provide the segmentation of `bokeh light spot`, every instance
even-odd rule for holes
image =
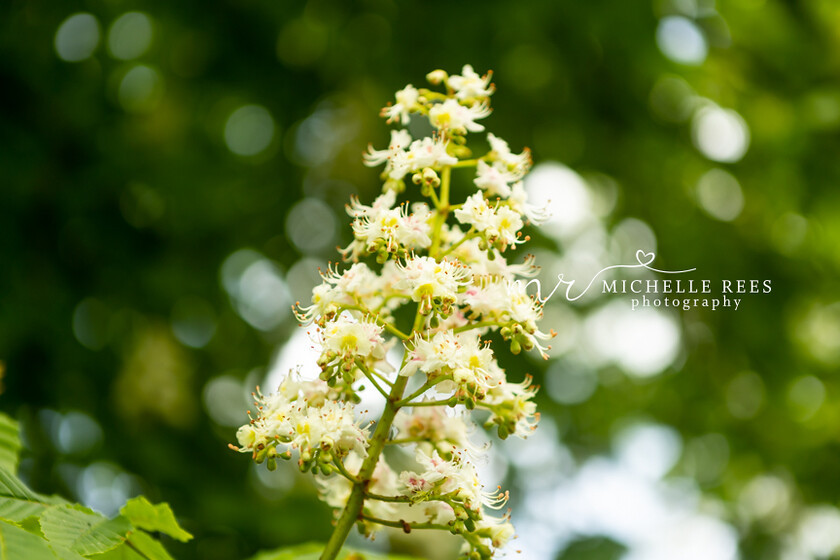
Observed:
[[[221,276],[224,287],[231,297],[239,315],[255,328],[265,331],[272,330],[282,324],[291,313],[291,301],[287,286],[278,267],[274,263],[255,251],[243,249],[229,256],[222,265]]]
[[[801,318],[797,320],[793,326],[793,333],[803,347],[817,360],[827,365],[833,365],[840,364],[840,301],[829,304],[815,303],[810,306]]]
[[[721,221],[732,221],[740,215],[744,205],[744,196],[741,188],[736,178],[726,171],[719,169],[711,169],[698,180],[696,191],[697,201],[700,207],[710,216]]]
[[[742,372],[730,381],[726,389],[726,403],[729,410],[733,417],[740,419],[746,419],[753,418],[760,410],[764,403],[765,397],[765,393],[764,382],[756,372]]]
[[[658,25],[656,33],[657,44],[664,55],[675,62],[688,65],[699,65],[703,63],[708,53],[708,47],[706,39],[701,29],[690,19],[680,16],[666,16],[661,19]]]
[[[694,109],[696,98],[694,91],[691,87],[682,77],[667,75],[660,78],[652,88],[649,99],[650,107],[654,114],[666,121],[677,123],[685,122],[691,115]]]
[[[790,491],[786,483],[778,477],[769,475],[761,475],[754,478],[743,488],[738,497],[739,510],[751,518],[765,519],[770,518],[782,518],[789,508],[791,496]]]
[[[778,218],[773,224],[771,234],[771,239],[777,250],[783,254],[788,255],[794,254],[804,242],[809,228],[808,220],[804,216],[792,212],[788,212]]]
[[[243,384],[239,379],[230,375],[220,375],[208,381],[204,387],[203,398],[205,408],[212,419],[219,425],[230,427],[238,427],[248,420],[244,413],[252,403],[248,396],[248,392],[244,389]]]
[[[83,469],[77,481],[76,492],[82,502],[89,507],[107,516],[116,515],[127,499],[139,493],[138,485],[134,477],[125,472],[119,466],[106,462],[96,462]]]
[[[802,422],[809,420],[817,413],[824,403],[826,392],[824,385],[819,379],[810,375],[798,377],[790,384],[787,394],[787,401],[792,417],[796,420]]]
[[[720,108],[716,106],[705,106],[695,112],[692,122],[692,134],[695,147],[708,159],[721,162],[732,163],[739,161],[747,151],[750,141],[750,135],[748,127],[744,120],[737,112]]]
[[[178,300],[173,307],[171,321],[173,334],[181,343],[194,348],[202,348],[211,340],[216,330],[216,315],[211,305],[201,298],[189,296]]]
[[[570,238],[582,230],[595,219],[592,196],[586,183],[576,172],[561,164],[553,162],[538,164],[525,179],[525,186],[530,202],[539,207],[545,207],[551,215],[543,226],[546,232],[562,240]]]
[[[563,362],[557,361],[546,371],[546,383],[549,396],[558,403],[568,405],[581,403],[587,401],[597,389],[598,383],[597,375],[592,371]]]
[[[623,430],[617,435],[614,447],[617,458],[624,464],[640,475],[654,479],[659,479],[663,477],[672,469],[679,459],[682,451],[682,441],[678,432],[669,426],[657,424],[635,424]]]
[[[122,60],[129,60],[134,59],[144,54],[151,44],[153,32],[152,22],[148,15],[141,12],[127,12],[115,20],[111,25],[108,32],[108,48],[111,55],[115,58]]]
[[[245,105],[233,111],[226,121],[224,132],[224,139],[229,150],[235,154],[243,156],[255,156],[265,151],[271,143],[275,134],[275,125],[274,120],[267,109],[259,105]]]
[[[75,338],[84,346],[92,350],[101,350],[109,340],[109,329],[110,313],[107,307],[99,300],[92,298],[87,298],[78,304],[74,311],[72,319],[72,327]]]
[[[93,53],[98,45],[100,37],[100,29],[98,21],[95,16],[89,13],[77,13],[66,18],[58,27],[54,40],[54,47],[59,58],[68,62],[78,62],[88,59]]]
[[[331,247],[335,236],[337,225],[337,221],[334,211],[324,202],[315,198],[305,198],[298,202],[289,210],[286,221],[286,230],[288,237],[299,251],[304,254],[311,254]]]
[[[628,301],[616,300],[602,307],[587,317],[584,330],[586,343],[595,354],[595,359],[608,363],[614,363],[632,376],[644,378],[659,374],[676,360],[681,347],[681,336],[679,327],[676,321],[671,315],[650,307],[639,308],[634,311]]]
[[[157,70],[149,66],[140,64],[133,67],[127,71],[120,82],[118,90],[118,98],[121,105],[127,112],[145,112],[155,108],[163,95],[163,82],[162,78]]]

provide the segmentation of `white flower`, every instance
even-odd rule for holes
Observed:
[[[459,133],[484,131],[484,126],[474,122],[491,114],[490,106],[485,102],[468,107],[461,105],[456,99],[447,99],[446,101],[433,105],[429,112],[429,118],[432,125],[440,130],[449,130]]]
[[[322,272],[323,283],[313,289],[311,301],[311,305],[304,307],[299,305],[295,311],[297,319],[303,324],[307,324],[319,318],[330,317],[339,311],[342,305],[355,305],[360,301],[370,308],[378,307],[387,293],[385,286],[385,278],[379,278],[365,263],[356,263],[344,272],[340,272],[331,266],[327,272]]]
[[[396,152],[391,162],[391,169],[389,176],[393,179],[398,180],[403,178],[408,173],[414,172],[428,167],[436,168],[457,163],[457,159],[447,153],[448,142],[441,138],[426,137],[412,142],[408,150]]]
[[[437,85],[447,79],[447,73],[443,70],[439,69],[428,73],[426,76],[427,81],[434,85]]]
[[[410,119],[409,114],[417,103],[419,96],[419,91],[410,84],[396,93],[396,103],[392,105],[387,106],[381,110],[381,116],[386,117],[388,123],[400,120],[401,124],[407,125]]]
[[[488,344],[482,343],[477,333],[473,331],[458,335],[459,346],[452,365],[453,382],[465,391],[472,397],[482,398],[487,390],[500,384],[504,379],[504,372],[498,366]]]
[[[512,209],[520,214],[525,216],[533,224],[538,225],[544,222],[549,218],[549,214],[546,208],[541,208],[532,204],[528,203],[528,196],[525,190],[523,183],[520,181],[512,185],[510,194],[507,202]]]
[[[498,385],[504,381],[504,372],[498,367],[492,351],[486,343],[482,343],[476,331],[455,334],[451,331],[439,331],[428,340],[418,337],[414,342],[405,365],[400,374],[406,376],[412,375],[418,371],[423,371],[431,380],[446,375],[449,380],[436,384],[435,389],[439,392],[457,391],[456,396],[481,400],[488,389]]]
[[[537,391],[531,386],[531,378],[527,377],[522,383],[512,383],[504,382],[491,389],[482,403],[493,412],[487,423],[488,425],[497,424],[500,428],[500,433],[504,438],[509,433],[525,439],[536,429],[540,415],[536,411],[536,404],[531,400]]]
[[[506,281],[492,277],[486,277],[474,282],[469,286],[462,296],[462,303],[468,305],[471,312],[488,318],[495,317],[502,320],[505,313],[510,307],[511,298]]]
[[[392,130],[388,149],[383,150],[375,150],[372,145],[368,145],[368,151],[363,154],[363,159],[366,166],[370,167],[374,167],[385,163],[383,174],[387,176],[394,174],[394,167],[393,162],[401,157],[405,149],[412,143],[410,134],[405,130]],[[390,202],[389,207],[393,205],[393,201]],[[402,179],[401,175],[397,180]]]
[[[450,460],[444,460],[435,449],[431,454],[418,447],[414,458],[422,469],[422,472],[404,471],[399,476],[399,481],[405,494],[413,496],[419,501],[440,497],[446,497],[462,504],[464,508],[480,514],[482,506],[498,509],[507,501],[507,494],[496,492],[491,493],[485,492],[472,462],[468,460],[464,452],[454,452]]]
[[[503,251],[507,246],[521,243],[518,233],[524,225],[519,214],[508,207],[498,203],[492,208],[481,192],[477,192],[470,196],[465,202],[461,208],[455,210],[455,215],[459,222],[470,225],[477,231],[482,233],[489,243],[498,245]]]
[[[425,203],[415,203],[412,208],[413,212],[408,214],[405,206],[391,208],[395,198],[395,191],[389,190],[377,198],[372,206],[363,206],[356,198],[348,208],[348,213],[355,218],[353,222],[354,241],[346,248],[340,251],[354,260],[366,252],[374,253],[383,248],[388,253],[406,254],[409,250],[426,248],[431,244],[429,219],[431,215],[429,208]]]
[[[241,452],[252,452],[255,456],[274,445],[300,450],[302,456],[310,456],[317,451],[336,453],[341,456],[353,451],[363,456],[367,453],[367,428],[361,428],[355,421],[353,404],[326,399],[331,389],[321,381],[299,382],[290,375],[278,388],[277,392],[266,396],[258,392],[254,396],[258,414],[251,422],[236,431]]]
[[[404,290],[416,302],[423,302],[427,307],[427,312],[431,310],[433,300],[438,300],[445,305],[454,303],[460,289],[469,283],[469,269],[461,264],[447,260],[438,262],[433,258],[424,256],[409,258],[404,265],[399,265],[403,277],[396,283],[396,288]]]
[[[486,192],[490,196],[499,196],[503,198],[508,198],[511,194],[511,189],[509,184],[517,181],[520,177],[516,174],[501,166],[491,165],[480,159],[477,165],[477,175],[474,180],[474,184]]]
[[[470,312],[487,320],[501,324],[516,325],[518,334],[527,340],[526,349],[536,348],[544,359],[548,357],[540,341],[550,340],[554,335],[554,331],[545,334],[537,329],[537,321],[542,318],[543,306],[541,302],[526,292],[527,283],[520,280],[513,280],[490,276],[474,281],[460,296],[460,303],[468,305]]]
[[[515,535],[515,528],[507,517],[499,518],[489,516],[485,516],[476,523],[476,531],[480,536],[490,540],[491,545],[495,548],[500,548],[506,545]]]
[[[397,415],[394,422],[398,439],[420,440],[417,444],[423,446],[429,451],[434,448],[443,453],[450,453],[456,448],[474,449],[468,438],[469,426],[462,413],[457,413],[448,408],[424,406],[415,408],[410,413],[402,409]]]
[[[386,351],[382,334],[383,328],[371,320],[357,321],[345,313],[333,321],[327,322],[323,328],[319,330],[319,336],[323,351],[321,360],[325,364],[330,363],[337,359],[351,363],[357,359],[367,361],[369,357],[378,360],[384,359]]]
[[[503,249],[510,245],[515,245],[522,242],[519,238],[518,234],[524,224],[519,213],[506,206],[498,206],[495,212],[494,231],[487,237],[500,245]]]
[[[491,95],[495,89],[490,82],[493,73],[488,72],[485,76],[479,76],[473,69],[472,65],[464,65],[461,75],[452,75],[447,82],[450,87],[456,92],[455,96],[461,100],[473,98],[485,98]]]
[[[363,157],[365,164],[370,167],[374,167],[386,162],[391,159],[400,151],[411,143],[411,137],[407,130],[391,130],[391,138],[388,148],[384,150],[376,150],[369,144],[368,150]]]
[[[411,376],[419,370],[427,374],[435,373],[449,366],[454,363],[458,348],[458,337],[450,331],[440,331],[432,336],[429,341],[417,336],[413,343],[413,347],[409,352],[409,357],[404,367],[399,373],[404,376]]]
[[[508,143],[504,140],[495,136],[491,133],[488,133],[488,140],[491,147],[491,151],[490,155],[495,161],[500,162],[506,166],[508,170],[514,172],[520,177],[525,176],[531,165],[531,159],[530,152],[527,148],[520,154],[513,154],[510,150]]]
[[[494,212],[486,200],[481,192],[476,192],[467,198],[462,207],[455,210],[454,215],[459,222],[474,227],[477,231],[482,232],[492,227],[494,220]]]
[[[326,401],[322,407],[305,407],[305,414],[300,414],[294,417],[295,422],[295,430],[291,445],[304,451],[319,448],[329,451],[336,450],[341,454],[353,451],[363,456],[367,456],[367,430],[360,427],[356,422],[354,414],[354,406],[348,402]]]

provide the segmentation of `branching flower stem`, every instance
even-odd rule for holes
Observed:
[[[353,485],[349,499],[319,560],[335,560],[355,522],[361,519],[368,519],[389,526],[401,526],[384,520],[368,518],[362,514],[366,491],[382,452],[389,438],[394,419],[401,406],[401,400],[409,378],[399,374],[386,398],[385,408],[370,440],[368,455],[365,459]],[[451,167],[443,168],[440,192],[441,205],[438,209],[433,233],[431,255],[439,252],[442,228],[449,213],[449,189],[451,177]],[[363,306],[353,306],[374,317],[378,323],[403,340],[407,341],[411,338],[394,327],[379,319]],[[411,334],[417,333],[423,324],[424,317],[420,312],[421,307],[418,305]],[[417,524],[413,528],[448,528],[430,524]],[[405,366],[409,353],[405,352],[400,369]]]
[[[362,360],[357,360],[356,363],[357,366],[381,395],[387,399],[389,398],[389,394],[382,388],[376,380],[373,374],[368,369],[361,361]]]
[[[363,519],[370,522],[401,529],[408,534],[412,530],[416,530],[429,529],[449,531],[450,527],[445,525],[429,523],[418,523],[398,522],[367,516],[362,516]]]
[[[450,378],[449,376],[443,376],[427,382],[411,395],[401,400],[398,404],[400,406],[406,406],[411,405],[411,401],[417,398],[430,389],[439,383]]]

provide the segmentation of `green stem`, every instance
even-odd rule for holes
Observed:
[[[450,527],[446,525],[429,523],[412,523],[386,520],[369,516],[362,516],[365,520],[382,525],[401,529],[407,533],[415,529],[432,529],[449,531]]]
[[[501,326],[498,322],[494,321],[484,321],[470,324],[455,328],[453,332],[457,334],[460,333],[479,328],[489,327],[496,326]]]
[[[472,229],[466,234],[457,242],[444,251],[440,256],[442,258],[446,256],[452,252],[465,242],[478,236]]]
[[[451,401],[451,397],[450,399],[433,401],[423,401],[411,403],[407,403],[406,406],[416,407],[439,406],[449,405]]]
[[[354,524],[360,520],[365,520],[383,525],[401,528],[404,530],[432,528],[449,529],[445,526],[429,524],[415,524],[410,526],[363,515],[365,495],[382,452],[388,440],[392,426],[409,378],[398,374],[387,398],[384,410],[371,437],[367,455],[359,471],[347,502],[321,555],[319,560],[335,560]],[[444,167],[442,174],[440,201],[434,229],[430,255],[436,254],[440,246],[442,228],[449,212],[449,188],[451,176],[451,167]],[[377,322],[404,341],[408,341],[411,337],[374,316]],[[421,328],[424,318],[418,305],[412,330],[412,336]],[[410,353],[406,350],[399,371],[403,369]],[[361,306],[343,306],[349,308],[354,308],[372,315],[367,309]]]
[[[355,484],[360,482],[358,478],[351,474],[346,468],[340,458],[335,457],[333,463],[337,468],[339,473],[351,482]]]
[[[462,160],[452,165],[453,168],[457,168],[472,167],[476,166],[480,158]]]
[[[366,491],[382,452],[389,438],[390,431],[396,414],[400,407],[398,404],[401,399],[409,377],[398,375],[386,400],[385,408],[381,417],[377,423],[368,448],[368,455],[361,466],[347,503],[325,548],[319,560],[334,560],[338,554],[349,533],[356,521],[365,518],[362,514]],[[418,305],[414,325],[415,331],[422,320],[422,316]],[[410,353],[405,352],[400,369],[401,371]]]
[[[440,201],[435,192],[433,187],[430,187],[430,197],[434,204],[435,208],[440,208]]]
[[[364,364],[360,360],[356,360],[356,365],[360,370],[383,397],[389,398],[389,394],[378,384],[374,377]]]
[[[412,400],[420,396],[428,390],[444,380],[451,379],[451,377],[447,376],[437,378],[432,381],[428,381],[416,391],[409,396],[401,400],[397,405],[404,406],[409,405]]]
[[[400,399],[405,388],[408,378],[401,375],[396,381],[387,401],[383,415],[377,423],[368,451],[368,455],[363,463],[358,475],[358,482],[353,485],[349,499],[319,560],[334,560],[338,554],[349,533],[356,521],[363,518],[362,512],[365,498],[365,491],[371,480],[374,471],[386,442],[398,408],[397,403]]]
[[[439,253],[441,238],[441,232],[450,211],[449,200],[449,195],[451,176],[451,166],[447,166],[442,169],[440,191],[440,205],[437,210],[437,214],[434,226],[433,235],[433,242],[428,254],[439,260]]]
[[[428,438],[422,437],[409,437],[405,438],[400,438],[388,440],[386,443],[388,445],[396,445],[409,443],[413,443],[424,442],[429,441]],[[368,496],[372,496],[369,493]]]

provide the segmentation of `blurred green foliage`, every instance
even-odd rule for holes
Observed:
[[[494,70],[498,90],[488,127],[517,149],[530,146],[536,162],[562,161],[595,184],[612,185],[617,198],[607,229],[630,215],[651,226],[664,268],[697,267],[704,278],[772,279],[772,293],[748,298],[739,312],[683,312],[681,358],[660,375],[639,380],[612,364],[597,369],[599,388],[584,403],[563,405],[542,394],[541,411],[556,420],[563,443],[580,459],[609,451],[611,436],[627,419],[644,418],[677,428],[687,449],[674,473],[692,478],[728,512],[722,515],[739,530],[743,558],[776,559],[785,533],[795,530],[795,507],[840,501],[840,386],[835,374],[840,364],[840,190],[840,5],[831,0],[571,1],[457,3],[373,0],[364,2],[253,0],[220,3],[96,0],[76,2],[10,0],[0,8],[0,166],[4,173],[0,193],[0,359],[6,365],[0,407],[23,422],[26,438],[22,474],[36,490],[76,499],[93,496],[101,508],[139,492],[169,503],[196,540],[170,546],[178,557],[209,560],[247,557],[262,549],[327,538],[330,515],[309,486],[287,472],[270,489],[245,460],[226,449],[236,421],[207,410],[222,392],[211,380],[249,387],[259,382],[275,351],[297,329],[289,315],[264,316],[224,281],[223,262],[237,270],[263,261],[289,283],[290,296],[271,300],[278,310],[305,296],[306,271],[337,256],[333,248],[350,240],[343,206],[352,193],[370,201],[380,187],[375,171],[362,167],[360,155],[370,141],[381,147],[388,137],[377,111],[405,83],[419,84],[433,68]],[[699,149],[694,116],[698,101],[737,111],[749,129],[747,154],[713,161]],[[790,510],[780,518],[744,520],[737,502],[750,479],[770,473],[791,487]],[[697,183],[716,167],[736,178],[745,206],[732,220],[715,219],[728,210],[704,201]],[[702,38],[702,57],[678,39],[670,51],[661,26],[666,17],[680,17]],[[710,434],[724,436],[724,466],[703,470]],[[527,370],[543,382],[544,364],[510,359],[504,365],[518,377]],[[306,196],[325,220],[296,216],[295,203]],[[544,235],[537,243],[560,256],[568,247]],[[591,557],[614,558],[614,547],[597,545]],[[247,289],[274,287],[263,273]],[[231,410],[243,402],[234,389]]]

